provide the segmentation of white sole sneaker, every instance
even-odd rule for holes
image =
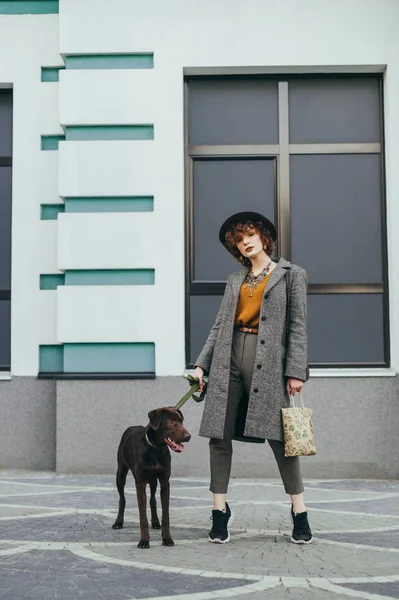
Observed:
[[[312,543],[313,538],[312,537],[309,541],[301,540],[295,540],[292,536],[291,538],[291,542],[295,544],[302,545],[308,545]]]
[[[295,544],[302,545],[302,544],[307,545],[309,545],[311,542],[312,544],[313,536],[309,541],[299,540],[295,540],[291,535],[291,542]],[[290,519],[293,526],[294,524],[294,523],[291,510],[290,511]]]
[[[208,536],[208,541],[212,543],[225,544],[230,542],[230,533],[229,529],[234,519],[234,514],[232,510],[230,508],[231,514],[227,524],[227,529],[228,535],[226,539],[222,540],[218,538],[212,539]]]

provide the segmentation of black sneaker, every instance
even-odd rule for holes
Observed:
[[[209,533],[209,542],[216,543],[224,544],[230,542],[230,537],[229,528],[233,521],[234,515],[226,501],[226,510],[225,512],[218,510],[213,510],[211,520],[212,518],[213,523],[211,531]]]
[[[292,534],[291,541],[296,544],[310,544],[312,541],[312,533],[309,524],[308,519],[307,512],[299,513],[294,513],[292,505],[290,510],[291,519],[294,525]]]

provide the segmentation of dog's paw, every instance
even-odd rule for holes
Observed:
[[[113,529],[122,529],[123,527],[123,522],[119,521],[116,521],[112,526]]]
[[[174,546],[174,542],[172,538],[168,537],[170,538],[163,538],[162,543],[163,546]]]
[[[158,521],[154,521],[151,523],[152,529],[156,529],[157,530],[161,529],[161,525],[159,521],[158,519]]]
[[[142,549],[146,549],[150,548],[150,545],[149,540],[140,540],[140,541],[137,546],[138,548]]]

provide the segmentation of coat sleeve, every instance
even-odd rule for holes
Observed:
[[[306,370],[308,362],[307,353],[307,276],[305,270],[301,269],[293,273],[290,285],[290,304],[288,307],[288,315],[289,322],[288,326],[287,349],[285,368],[285,376],[288,378],[295,378],[306,382]]]
[[[225,309],[226,305],[226,301],[230,288],[231,276],[229,276],[222,301],[213,326],[210,332],[203,348],[200,354],[194,364],[202,368],[207,375],[210,369],[215,345]]]

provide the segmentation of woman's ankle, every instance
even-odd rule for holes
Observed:
[[[295,513],[301,513],[306,512],[306,507],[304,501],[303,493],[299,494],[291,495],[292,506]]]
[[[216,510],[224,511],[225,510],[226,502],[226,494],[219,494],[214,493],[213,496],[213,509]]]

